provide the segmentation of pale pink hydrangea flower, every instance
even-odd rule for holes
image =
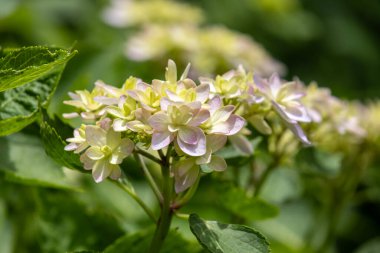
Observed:
[[[159,150],[169,145],[174,140],[183,152],[191,156],[200,156],[206,154],[206,138],[204,132],[199,126],[207,120],[210,116],[209,111],[201,108],[201,103],[195,101],[194,103],[177,106],[173,105],[169,105],[166,112],[162,111],[158,112],[150,117],[148,121],[153,130],[152,139],[152,144],[151,146],[153,150]]]
[[[255,85],[256,85],[260,93],[261,93],[270,101],[273,108],[276,113],[282,118],[284,122],[291,131],[305,144],[310,144],[310,143],[299,124],[299,122],[310,122],[311,120],[304,105],[302,104],[300,100],[305,94],[301,89],[300,85],[296,81],[283,83],[276,72],[268,79],[263,79],[257,76],[254,76]]]
[[[85,133],[86,125],[82,124],[80,128],[74,129],[74,137],[66,139],[67,142],[69,142],[69,144],[65,146],[64,150],[67,151],[74,151],[74,153],[80,153],[86,149],[89,145],[86,140],[86,137]]]
[[[225,161],[222,157],[212,154],[221,149],[221,148],[225,146],[227,140],[227,136],[221,135],[209,135],[205,138],[207,139],[206,144],[207,142],[206,153],[199,157],[185,157],[184,159],[174,163],[173,168],[173,172],[175,180],[175,191],[178,193],[184,191],[194,184],[198,177],[200,172],[200,168],[205,172],[219,171],[223,171],[228,167]]]
[[[121,134],[111,129],[108,122],[103,122],[100,126],[88,125],[85,130],[86,140],[90,147],[81,155],[80,159],[86,170],[92,170],[93,179],[98,183],[109,177],[113,179],[118,179],[121,175],[121,170],[119,166],[125,158],[133,152],[134,148],[134,144],[129,138],[121,138]]]

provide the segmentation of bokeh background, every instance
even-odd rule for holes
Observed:
[[[366,101],[379,98],[380,92],[378,77],[380,70],[380,0],[332,0],[328,1],[312,0],[217,0],[189,0],[184,2],[201,8],[205,14],[205,25],[220,25],[251,36],[265,48],[267,52],[286,66],[287,71],[284,77],[291,80],[295,75],[306,83],[317,81],[320,86],[329,87],[337,97]],[[110,3],[106,0],[0,0],[0,47],[17,47],[33,45],[46,45],[77,49],[79,53],[68,64],[63,74],[61,83],[49,108],[52,113],[60,114],[71,110],[62,104],[63,100],[68,99],[67,92],[76,89],[91,88],[96,80],[101,79],[108,83],[120,86],[129,75],[141,77],[146,81],[162,76],[167,58],[160,62],[154,61],[138,62],[127,59],[123,53],[126,40],[134,36],[136,28],[117,28],[106,24],[102,18],[102,12]],[[0,252],[63,252],[68,249],[89,247],[98,248],[104,247],[126,231],[132,231],[145,225],[146,221],[140,214],[138,207],[110,184],[95,185],[91,180],[84,179],[80,186],[88,193],[68,193],[57,190],[9,184],[0,176],[0,234],[7,235],[0,237]],[[304,239],[309,239],[318,227],[314,227],[316,214],[310,201],[304,196],[309,193],[303,189],[310,181],[299,176],[294,170],[284,169],[276,173],[267,184],[277,186],[272,189],[264,189],[264,197],[270,201],[281,205],[281,216],[275,220],[254,224],[271,238],[274,252],[305,252]],[[380,235],[380,222],[379,187],[374,187],[373,198],[358,207],[355,213],[345,212],[346,226],[342,228],[337,241],[339,252],[354,252],[362,243]],[[190,209],[203,213],[208,218],[223,219],[223,212],[216,213],[204,207],[218,194],[208,185],[201,185],[202,195],[197,195]],[[132,169],[139,191],[145,199],[153,204],[152,197],[143,185],[139,187],[141,176],[138,171]],[[380,181],[379,173],[368,175],[370,184],[375,185]],[[334,161],[326,161],[334,171]],[[186,227],[185,223],[178,222],[177,226]],[[86,234],[86,240],[81,239],[81,234]],[[38,131],[32,127],[29,131]],[[106,236],[99,237],[99,232]],[[211,198],[204,199],[205,194]],[[77,231],[79,225],[83,230]]]

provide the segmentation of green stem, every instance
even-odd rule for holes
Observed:
[[[122,182],[112,180],[118,187],[122,189],[132,197],[142,208],[154,223],[158,222],[157,221],[155,216],[153,213],[145,203],[137,196],[135,192],[128,187],[121,183]]]
[[[163,197],[155,181],[145,163],[141,155],[137,154],[135,154],[135,159],[139,162],[144,173],[146,177],[149,184],[153,191],[160,203],[164,202],[163,201]]]
[[[165,162],[161,167],[162,171],[163,183],[163,191],[162,189],[163,196],[163,200],[161,208],[161,214],[150,246],[149,253],[158,253],[160,250],[169,231],[173,213],[171,207],[172,184],[170,176],[170,167],[169,163],[170,159],[170,153],[169,151],[166,157]]]
[[[162,165],[163,161],[162,160],[147,152],[136,147],[135,150],[135,152],[159,164]]]
[[[278,166],[278,164],[279,158],[278,160],[275,156],[274,159],[266,169],[263,173],[263,174],[258,181],[256,186],[255,188],[254,197],[259,196],[260,193],[264,184],[273,170]]]

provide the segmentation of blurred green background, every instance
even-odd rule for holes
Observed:
[[[286,65],[288,79],[297,76],[306,83],[315,80],[322,86],[330,87],[335,95],[344,98],[364,100],[378,98],[380,94],[378,79],[380,68],[380,0],[332,0],[328,1],[312,0],[217,0],[189,0],[185,2],[201,7],[206,15],[206,24],[222,24],[231,29],[248,34],[264,46],[271,55]],[[61,102],[68,98],[67,91],[93,87],[94,81],[100,79],[115,85],[121,85],[130,74],[147,80],[163,77],[164,66],[151,62],[134,62],[124,58],[123,49],[126,39],[134,33],[134,28],[125,29],[115,28],[105,24],[101,17],[101,11],[110,3],[105,0],[0,0],[0,47],[18,47],[32,45],[53,45],[66,48],[75,48],[80,52],[67,65],[60,85],[50,108],[51,112],[60,113],[71,110]],[[82,247],[103,248],[126,231],[133,231],[145,225],[146,221],[137,206],[109,183],[95,185],[88,177],[82,178],[81,186],[86,193],[71,192],[63,193],[58,190],[14,185],[0,178],[0,233],[3,228],[9,238],[0,238],[0,252],[9,252],[14,242],[21,241],[14,252],[62,252],[68,248]],[[270,234],[274,252],[294,252],[305,247],[304,240],[309,238],[319,229],[323,230],[323,226],[316,217],[316,204],[309,198],[318,183],[300,175],[290,168],[276,171],[269,184],[277,187],[264,189],[263,197],[281,206],[280,216],[276,219],[255,224],[264,234]],[[359,205],[358,212],[347,212],[343,218],[347,221],[338,240],[340,252],[352,252],[364,242],[379,235],[379,177],[377,173],[365,179],[375,188],[372,201]],[[189,210],[196,211],[209,219],[222,219],[225,213],[212,211],[214,206],[206,207],[217,193],[205,179]],[[72,240],[81,236],[74,228],[79,224],[84,228],[88,241]],[[138,189],[150,203],[152,196],[143,185]],[[108,231],[109,238],[94,239],[98,231]],[[137,183],[141,183],[141,175],[137,170],[132,173]],[[178,221],[177,226],[186,227],[186,223]],[[68,203],[72,208],[68,208],[61,203]],[[204,200],[205,192],[210,198]],[[28,214],[21,219],[19,214]],[[35,138],[24,134],[26,138]],[[34,241],[36,235],[40,241]],[[69,239],[64,236],[71,234]]]
[[[378,73],[380,66],[380,2],[372,0],[333,0],[329,1],[307,0],[241,0],[237,1],[221,0],[216,1],[200,0],[189,0],[185,2],[201,7],[206,15],[206,24],[222,24],[234,30],[249,34],[266,48],[273,57],[283,62],[288,68],[287,78],[297,76],[306,83],[314,80],[323,86],[331,87],[336,96],[354,99],[374,98],[379,96],[378,81]],[[74,46],[81,53],[70,62],[63,79],[64,85],[82,85],[86,82],[90,83],[99,78],[109,82],[120,83],[130,74],[139,75],[149,80],[155,74],[150,64],[136,63],[127,60],[122,53],[124,42],[134,29],[116,29],[105,24],[101,18],[101,12],[108,4],[108,0],[0,0],[0,46],[5,47],[15,47],[29,45],[54,45],[67,48]],[[153,69],[161,70],[163,66],[153,66]]]

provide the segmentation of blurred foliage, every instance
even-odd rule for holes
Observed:
[[[45,155],[42,144],[36,137],[39,131],[34,125],[19,134],[2,138],[0,142],[1,159],[0,182],[0,253],[17,252],[63,252],[90,249],[100,252],[126,232],[134,232],[147,226],[148,222],[137,205],[118,188],[107,182],[95,186],[89,176],[66,170],[62,174],[61,167]],[[287,66],[289,79],[295,75],[306,82],[316,80],[323,86],[329,86],[338,97],[366,99],[379,97],[378,74],[380,67],[380,2],[372,0],[333,0],[329,1],[307,0],[252,0],[230,1],[189,0],[184,2],[200,6],[206,14],[206,24],[222,24],[232,29],[251,35],[273,55]],[[132,33],[133,28],[126,31],[110,27],[102,21],[101,12],[109,3],[105,0],[0,0],[0,47],[18,47],[32,45],[53,45],[65,48],[75,48],[80,52],[68,64],[49,108],[50,112],[59,114],[68,110],[62,103],[68,91],[92,87],[95,80],[102,79],[107,82],[121,85],[128,75],[140,76],[148,80],[156,77],[163,67],[152,62],[138,63],[127,60],[123,54],[124,42]],[[299,171],[292,166],[274,171],[270,176],[260,196],[268,202],[268,208],[275,204],[281,212],[275,219],[253,222],[257,228],[269,237],[273,251],[282,253],[309,252],[322,241],[327,232],[325,217],[332,216],[322,207],[335,204],[339,197],[340,177],[348,170],[342,156],[304,150],[297,157],[302,157]],[[339,219],[343,225],[337,228],[337,252],[378,252],[380,228],[380,175],[378,166],[373,166],[364,171],[358,191]],[[197,212],[208,219],[240,220],[223,207],[217,188],[221,178],[208,177],[201,182],[199,190],[185,211]],[[136,189],[149,204],[154,205],[153,195],[141,181],[142,175],[132,162],[129,169]],[[174,223],[185,236],[183,223],[177,218]],[[248,175],[246,166],[241,167],[240,175],[243,179]],[[258,154],[259,160],[266,162],[266,156]],[[21,161],[16,158],[21,154],[28,159]],[[67,185],[75,185],[75,190],[67,190]],[[26,138],[30,146],[23,144]]]

